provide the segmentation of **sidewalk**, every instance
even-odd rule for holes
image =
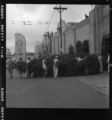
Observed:
[[[84,76],[76,77],[77,80],[91,87],[101,93],[107,96],[109,96],[109,73],[106,72],[96,75]]]

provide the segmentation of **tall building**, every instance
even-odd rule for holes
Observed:
[[[38,41],[35,46],[35,57],[38,58],[39,58],[40,53],[42,52],[39,41]]]
[[[15,53],[17,61],[20,57],[24,60],[25,60],[26,52],[26,40],[24,36],[25,35],[23,35],[20,33],[15,33]]]
[[[11,58],[11,53],[9,48],[6,48],[6,56],[7,60],[9,58]]]

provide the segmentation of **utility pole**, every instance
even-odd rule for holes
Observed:
[[[64,10],[67,10],[67,8],[63,7],[61,7],[61,5],[58,7],[54,7],[55,10],[59,10],[58,11],[60,14],[60,34],[61,46],[61,55],[62,53],[62,17],[61,19],[62,15],[61,15]]]
[[[50,35],[48,31],[45,35],[42,35],[45,37],[45,41],[47,37],[47,40],[48,40],[50,39]],[[48,41],[47,41],[46,42],[46,51],[48,54]]]
[[[48,40],[49,53],[50,55],[51,53],[51,36],[50,32],[47,32]]]
[[[53,32],[51,32],[49,36],[50,42],[50,54],[52,54],[52,42],[53,36]]]
[[[46,40],[47,34],[42,35],[45,37],[45,50],[46,48],[45,53],[46,55],[47,51],[47,41]]]

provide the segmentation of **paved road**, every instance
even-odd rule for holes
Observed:
[[[94,75],[82,76],[75,77],[77,80],[87,85],[92,88],[105,95],[109,97],[109,72],[108,74],[106,70],[105,72],[102,72],[104,73]]]
[[[30,79],[18,79],[20,78],[9,79],[7,78],[6,82],[7,92],[6,90],[7,95],[6,102],[7,107],[19,108],[108,108],[109,106],[109,99],[108,97],[93,89],[88,86],[87,85],[77,81],[76,77],[70,77],[66,78],[55,78],[57,79],[52,78],[48,78],[42,79],[44,78]]]

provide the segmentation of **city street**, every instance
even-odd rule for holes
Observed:
[[[28,79],[25,78],[21,79],[17,76],[17,72],[15,72],[14,75],[15,76],[13,79],[9,79],[9,76],[7,72],[6,79],[6,86],[7,90],[6,103],[7,107],[12,108],[109,108],[109,96],[107,95],[105,95],[88,85],[80,81],[84,78],[88,78],[88,80],[93,78],[95,79],[94,75],[81,77],[81,80],[78,80],[80,77],[72,77],[52,78],[40,78],[32,79],[34,78]],[[100,74],[96,76],[99,78],[103,75]],[[108,79],[108,75],[105,75],[105,79],[107,77]]]
[[[1,81],[2,88],[6,88],[5,95],[6,107],[7,109],[6,114],[7,114],[6,118],[11,119],[32,119],[36,113],[37,120],[39,117],[47,117],[49,113],[54,116],[56,117],[61,115],[62,116],[71,118],[75,117],[75,119],[80,117],[84,119],[84,118],[89,117],[101,119],[108,119],[109,117],[108,111],[110,107],[110,75],[109,77],[111,64],[110,57],[111,57],[109,48],[110,42],[110,5],[106,4],[102,5],[101,3],[97,4],[76,4],[71,3],[71,4],[60,2],[61,3],[41,4],[36,3],[34,4],[17,3],[13,4],[3,4],[1,10],[3,14],[2,16],[1,43],[2,41],[1,48],[1,58],[3,59],[1,62],[1,67],[3,70],[1,73],[1,77],[4,82],[4,70],[6,67],[6,87]],[[2,89],[1,98],[4,98],[4,89]],[[4,120],[4,106],[3,106],[2,113],[2,117]],[[43,108],[46,110],[44,115]],[[52,110],[56,108],[56,112]],[[70,114],[68,114],[68,110],[70,110]],[[18,108],[16,109],[9,109],[11,108]],[[4,29],[6,25],[6,30]],[[19,108],[24,108],[22,110]]]

